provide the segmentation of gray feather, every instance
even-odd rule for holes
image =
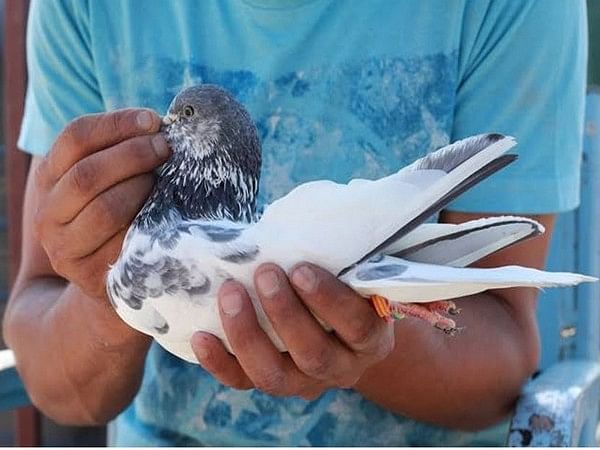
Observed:
[[[425,156],[409,166],[410,170],[442,170],[447,173],[453,170],[457,167],[494,143],[504,139],[504,135],[496,133],[484,134],[471,137],[458,141],[440,150]]]

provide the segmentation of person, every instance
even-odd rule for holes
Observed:
[[[280,354],[265,338],[258,327],[246,293],[234,280],[223,285],[218,296],[221,316],[236,358],[212,335],[197,332],[192,340],[201,367],[177,359],[120,320],[108,302],[104,286],[106,269],[117,258],[126,230],[154,185],[152,172],[171,152],[158,130],[170,100],[183,86],[207,82],[226,87],[247,107],[257,124],[264,151],[259,203],[266,205],[303,181],[326,178],[343,183],[354,177],[378,178],[451,141],[490,130],[517,137],[519,161],[456,200],[438,219],[455,223],[492,214],[520,214],[534,217],[548,229],[545,235],[489,257],[482,265],[543,266],[555,214],[577,207],[586,60],[585,2],[538,1],[374,1],[349,3],[329,0],[149,1],[57,1],[31,3],[28,33],[29,86],[19,147],[33,155],[25,196],[23,259],[4,319],[4,333],[34,405],[59,423],[103,424],[117,416],[117,445],[458,445],[495,442],[484,430],[507,416],[525,380],[536,369],[540,347],[535,315],[536,293],[524,288],[483,293],[471,299],[458,299],[464,331],[453,338],[410,318],[389,325],[379,319],[367,302],[322,269],[305,263],[289,275],[270,263],[258,269],[255,280],[260,300],[290,353]],[[308,309],[333,327],[332,334],[321,331]]]

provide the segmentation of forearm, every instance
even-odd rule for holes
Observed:
[[[85,296],[75,285],[65,283],[60,278],[33,278],[16,291],[5,316],[4,331],[6,341],[15,352],[18,368],[34,404],[50,417],[60,422],[78,424],[90,424],[106,422],[127,406],[136,392],[142,377],[144,360],[150,342],[149,338],[130,328],[121,321],[109,304]]]
[[[463,311],[457,320],[466,328],[455,337],[448,336],[422,322],[411,319],[402,320],[396,324],[396,346],[392,354],[384,361],[368,370],[357,385],[357,389],[368,398],[390,410],[413,418],[453,428],[473,430],[493,424],[506,415],[511,409],[524,381],[536,369],[539,350],[536,325],[533,317],[518,322],[509,306],[500,298],[490,293],[455,301]],[[522,295],[531,297],[536,295],[529,290],[522,290]]]

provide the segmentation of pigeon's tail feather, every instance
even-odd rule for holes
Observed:
[[[517,143],[512,137],[508,137],[497,134],[489,134],[472,137],[462,140],[441,149],[417,161],[399,172],[399,176],[408,180],[414,179],[416,174],[440,169],[445,174],[430,186],[424,187],[424,191],[409,220],[393,228],[392,224],[386,238],[366,253],[352,265],[342,270],[339,274],[343,274],[355,265],[365,261],[379,253],[386,247],[411,231],[424,222],[431,216],[440,211],[460,195],[481,181],[485,179],[514,161],[518,156],[504,154]]]
[[[396,302],[428,302],[461,297],[493,289],[520,287],[544,288],[574,286],[584,282],[596,282],[597,278],[573,273],[549,272],[517,266],[507,266],[490,269],[470,268],[457,268],[411,262],[397,258],[387,256],[361,264],[343,276],[342,280],[364,296],[379,295]]]
[[[465,267],[489,255],[522,241],[539,235],[544,232],[544,227],[538,222],[530,218],[511,216],[501,216],[478,219],[459,224],[436,223],[424,224],[384,249],[382,253],[411,261],[457,267]]]
[[[586,275],[566,272],[542,272],[548,276],[538,281],[534,281],[533,283],[535,287],[542,288],[565,287],[578,285],[585,282],[597,282],[598,278]]]

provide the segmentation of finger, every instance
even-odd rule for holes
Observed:
[[[80,258],[90,255],[103,245],[107,240],[120,231],[128,228],[131,223],[141,208],[152,189],[154,182],[154,177],[150,174],[142,174],[124,181],[105,191],[93,200],[69,223],[63,226],[62,234],[65,239],[69,238],[69,245],[62,250],[69,253],[61,256],[69,258]]]
[[[221,383],[236,389],[244,390],[251,389],[256,387],[244,371],[235,356],[229,353],[219,339],[209,333],[197,332],[192,337],[191,343],[195,354],[201,366]],[[295,394],[307,400],[314,400],[320,396],[327,387],[324,383],[313,382],[299,387]],[[282,355],[288,364],[292,364],[286,356]]]
[[[357,381],[359,374],[354,366],[354,355],[335,338],[331,334],[326,332],[297,296],[282,269],[273,264],[264,264],[255,272],[255,281],[257,292],[264,310],[278,335],[286,345],[292,359],[302,372],[313,378],[330,381],[336,385],[347,387],[351,386]]]
[[[222,323],[230,345],[245,373],[258,389],[271,395],[287,396],[296,394],[305,388],[308,381],[305,376],[295,368],[290,360],[285,358],[277,349],[263,330],[259,326],[253,306],[243,286],[236,282],[230,281],[222,286],[219,293],[219,307]]]
[[[166,160],[170,154],[170,150],[164,137],[159,134],[131,138],[105,150],[97,152],[77,162],[61,177],[49,196],[48,203],[53,205],[54,218],[60,223],[66,223],[72,220],[89,202],[106,189],[134,176],[151,171]]]
[[[250,389],[254,387],[253,383],[246,375],[235,357],[227,352],[225,348],[218,338],[210,334],[202,332],[197,332],[192,337],[191,342],[192,348],[199,362],[203,368],[217,379],[220,383],[233,388],[243,390]]]
[[[110,267],[116,260],[121,250],[124,239],[126,234],[126,230],[122,230],[113,236],[94,252],[86,257],[77,259],[69,262],[70,266],[67,273],[71,282],[75,283],[88,295],[94,298],[106,299],[106,277]]]
[[[327,271],[310,264],[301,264],[292,271],[291,280],[294,287],[299,296],[311,310],[333,328],[340,339],[355,352],[370,355],[377,359],[381,359],[389,354],[393,347],[393,325],[381,320],[374,311],[368,301],[359,295]]]
[[[159,130],[161,122],[159,117],[154,111],[147,109],[123,109],[106,113],[85,115],[78,118],[69,123],[57,138],[48,155],[40,173],[44,182],[54,184],[71,167],[78,161],[95,152],[109,147],[129,138],[146,134],[155,133]]]

